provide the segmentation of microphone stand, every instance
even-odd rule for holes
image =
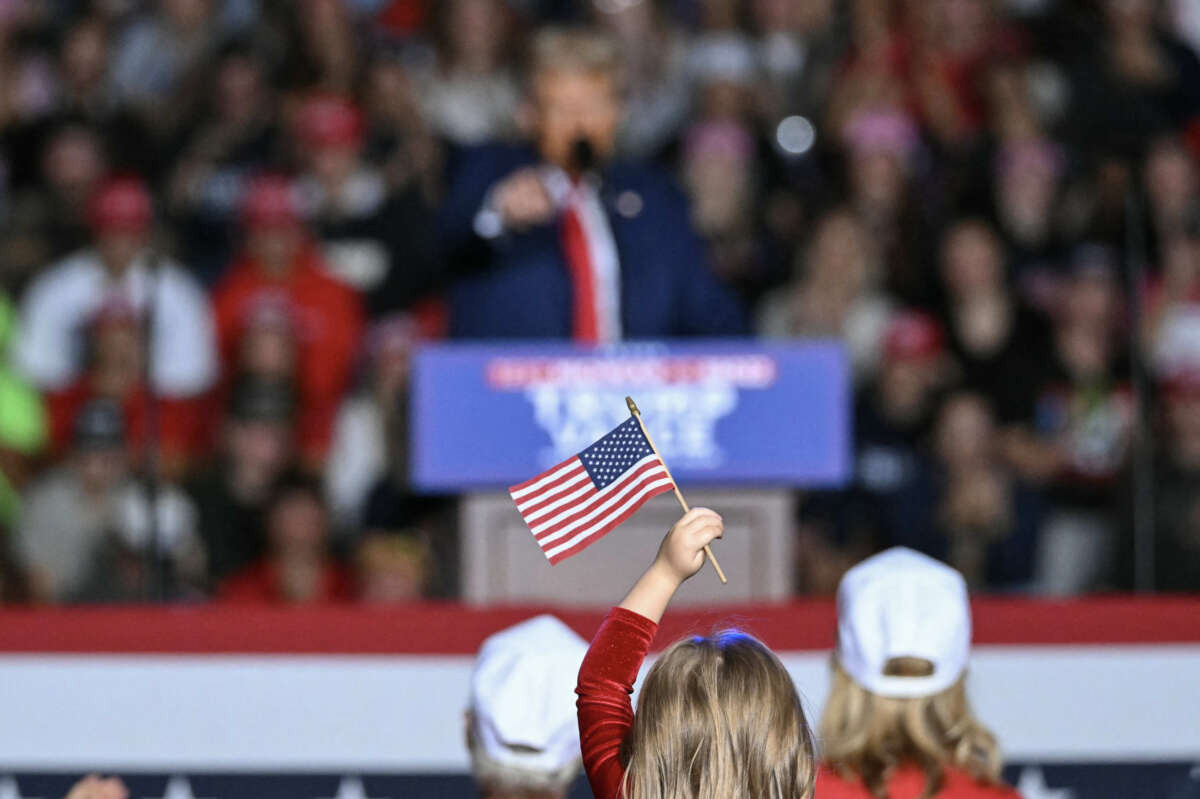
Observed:
[[[166,578],[161,550],[158,510],[158,500],[160,493],[160,408],[153,366],[154,341],[158,318],[158,293],[163,256],[157,247],[152,247],[146,258],[146,288],[145,307],[142,319],[143,375],[143,389],[146,402],[146,422],[145,435],[142,445],[142,480],[147,509],[147,537],[144,554],[143,592],[145,601],[161,603],[166,600]]]
[[[1127,277],[1130,300],[1130,360],[1134,407],[1131,454],[1133,566],[1134,588],[1138,593],[1149,593],[1155,590],[1155,519],[1154,496],[1155,460],[1150,389],[1145,354],[1144,310],[1146,275],[1146,249],[1143,206],[1139,185],[1140,172],[1134,166],[1132,184],[1126,194],[1126,237]]]

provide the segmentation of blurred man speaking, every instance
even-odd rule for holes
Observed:
[[[462,275],[450,292],[452,332],[459,337],[571,338],[588,343],[663,336],[736,334],[743,331],[742,310],[709,270],[701,241],[691,227],[685,197],[664,175],[649,167],[623,163],[613,158],[621,108],[616,52],[611,42],[593,33],[548,29],[537,36],[532,47],[528,110],[531,144],[522,146],[489,145],[464,153],[454,175],[442,220],[442,235],[454,270]]]

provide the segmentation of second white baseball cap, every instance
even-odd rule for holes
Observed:
[[[542,615],[492,635],[484,643],[477,657],[471,679],[469,707],[474,721],[474,733],[487,756],[499,765],[533,774],[546,774],[558,771],[580,759],[580,747],[575,705],[575,690],[578,673],[588,644],[556,617]]]
[[[840,665],[853,680],[875,695],[908,698],[934,695],[952,686],[965,671],[970,654],[971,620],[966,583],[960,573],[937,560],[903,547],[895,547],[865,560],[846,572],[838,588],[838,638],[836,656]],[[903,657],[921,658],[932,664],[933,672],[926,676],[897,676],[886,673],[889,660]]]

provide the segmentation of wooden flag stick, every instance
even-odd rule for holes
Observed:
[[[686,514],[690,509],[679,488],[661,455],[658,451],[641,417],[640,412],[635,402],[630,396],[626,396],[627,406],[632,414],[637,420],[642,431],[655,454],[659,459],[671,482],[676,496]],[[714,568],[722,584],[728,583],[726,577],[718,561],[708,545],[703,548],[707,558]]]

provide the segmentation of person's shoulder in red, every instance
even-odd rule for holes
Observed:
[[[245,307],[266,283],[255,268],[251,259],[243,255],[231,264],[213,289],[211,299],[217,331],[220,350],[223,357],[228,358],[232,342],[241,324]]]
[[[51,454],[56,458],[64,456],[69,449],[75,420],[80,409],[93,395],[90,382],[85,375],[62,390],[46,392],[45,396],[50,420],[50,428]]]
[[[949,767],[944,769],[945,778],[942,789],[934,795],[934,799],[1020,799],[1020,795],[1010,786],[979,781],[961,769]],[[859,780],[844,778],[824,764],[818,772],[815,795],[819,799],[874,799],[873,795]],[[927,776],[923,770],[915,766],[903,766],[894,772],[888,781],[888,799],[918,799],[926,788]]]
[[[308,342],[301,364],[301,381],[310,401],[331,403],[335,409],[351,378],[354,362],[362,342],[364,325],[362,302],[358,291],[327,272],[317,252],[309,250],[301,259],[289,291],[291,300],[304,320],[305,329],[300,333]]]
[[[289,291],[292,299],[298,306],[319,309],[331,325],[328,329],[322,331],[323,337],[335,339],[328,345],[335,348],[340,345],[356,348],[362,335],[363,315],[363,305],[361,295],[357,289],[330,273],[318,250],[310,247],[299,258]]]
[[[223,301],[227,303],[232,300],[259,287],[267,282],[255,265],[254,260],[246,254],[241,254],[229,264],[213,288],[212,293],[214,302]]]
[[[296,255],[286,273],[276,276],[267,275],[248,254],[243,254],[231,264],[213,290],[213,302],[219,326],[223,323],[228,327],[238,322],[246,304],[253,301],[264,291],[283,293],[292,303],[322,307],[336,306],[343,315],[357,317],[362,314],[361,298],[357,290],[329,272],[316,248],[309,245]]]
[[[278,600],[277,578],[274,570],[268,561],[262,560],[227,578],[219,587],[218,596],[221,600],[233,602],[251,602],[270,603]]]
[[[341,298],[358,297],[358,290],[332,273],[318,247],[309,245],[297,257],[291,281],[295,286],[309,291],[326,290]]]
[[[313,594],[307,597],[287,597],[282,586],[278,570],[270,560],[264,559],[223,581],[218,592],[218,598],[226,602],[271,604],[280,603],[323,603],[348,601],[353,599],[353,581],[347,570],[335,562],[331,562],[326,565]]]

